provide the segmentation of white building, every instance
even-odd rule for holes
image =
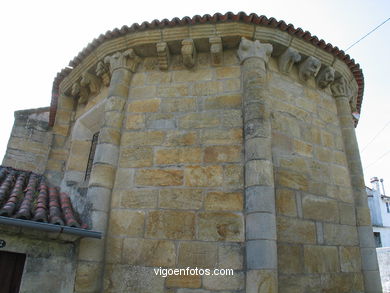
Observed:
[[[383,179],[378,179],[376,176],[371,179],[372,188],[366,187],[366,189],[368,196],[368,202],[371,213],[371,219],[377,248],[378,247],[390,247],[390,197],[385,195],[385,192],[383,184]]]

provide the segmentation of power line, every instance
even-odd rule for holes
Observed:
[[[383,22],[368,33],[357,41],[350,46],[345,50],[343,51],[345,52],[351,48],[365,38],[380,27],[388,21],[390,20],[390,18],[387,19]]]
[[[367,169],[376,163],[381,159],[387,155],[390,154],[390,150],[389,150],[383,154],[376,160],[364,168],[365,171]]]
[[[366,148],[373,142],[386,127],[390,124],[390,119],[385,125],[371,140],[362,148],[361,153],[363,153]]]

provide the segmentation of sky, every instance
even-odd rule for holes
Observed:
[[[0,83],[0,120],[1,124],[0,141],[0,159],[4,155],[14,120],[13,113],[17,110],[50,106],[52,82],[57,73],[90,42],[106,31],[126,25],[159,19],[209,14],[242,11],[275,18],[309,31],[314,35],[344,50],[390,17],[390,0],[337,0],[252,1],[243,0],[237,1],[225,0],[203,1],[166,1],[76,0],[59,1],[55,0],[19,0],[7,1],[0,1],[0,31],[1,35],[0,54],[1,58]],[[361,65],[365,79],[365,88],[360,121],[356,130],[365,175],[366,185],[370,185],[369,180],[373,175],[383,179],[390,195],[390,34],[390,20],[346,52]]]

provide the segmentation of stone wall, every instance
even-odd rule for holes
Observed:
[[[146,59],[132,79],[123,127],[118,168],[112,198],[107,244],[105,292],[124,292],[136,290],[140,292],[170,292],[169,288],[181,288],[177,292],[193,292],[183,288],[202,288],[208,292],[219,290],[235,291],[244,289],[245,285],[243,250],[244,234],[243,201],[243,155],[240,69],[235,51],[227,51],[225,55],[224,66],[210,68],[210,54],[198,54],[199,62],[194,69],[186,69],[177,55],[172,61],[172,71],[162,72],[156,68],[155,59]],[[154,274],[153,269],[158,267],[173,268],[219,268],[236,270],[234,276],[220,278],[195,276],[163,278]]]
[[[44,172],[46,165],[48,154],[51,146],[52,134],[48,127],[49,117],[49,107],[45,108],[33,109],[17,111],[15,113],[15,120],[10,137],[5,155],[3,159],[3,165],[19,169],[32,171],[41,174]]]

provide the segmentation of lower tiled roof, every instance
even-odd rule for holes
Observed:
[[[78,228],[86,228],[86,225],[80,224],[74,211],[68,194],[59,191],[58,187],[49,187],[46,178],[42,175],[27,171],[19,170],[9,167],[0,166],[0,216],[32,221],[54,224]]]

